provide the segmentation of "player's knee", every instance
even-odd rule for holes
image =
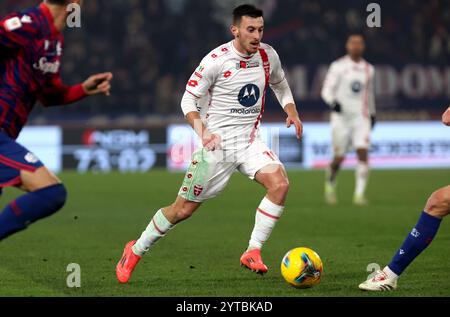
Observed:
[[[176,215],[177,215],[176,217],[178,221],[182,221],[187,219],[191,217],[193,215],[194,211],[190,208],[187,206],[183,206],[177,210]]]
[[[335,157],[331,165],[335,168],[339,168],[342,164],[344,160],[344,157],[342,156],[338,156],[336,157]]]
[[[49,206],[51,206],[51,209],[55,211],[59,210],[64,207],[67,200],[67,196],[68,194],[65,186],[62,183],[58,184],[52,185],[34,192],[35,194],[39,195],[42,199],[46,201]]]
[[[288,194],[289,188],[289,181],[286,179],[282,179],[284,180],[280,180],[274,183],[269,190],[270,191],[279,197],[284,197]]]
[[[450,186],[439,190],[433,193],[430,197],[426,205],[425,210],[428,213],[433,216],[441,218],[447,216],[450,212]]]

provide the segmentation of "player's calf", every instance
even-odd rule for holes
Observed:
[[[442,218],[446,216],[450,213],[450,186],[448,186],[438,190],[431,195],[425,207],[424,211],[432,216],[439,218]]]

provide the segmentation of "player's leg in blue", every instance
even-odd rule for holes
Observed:
[[[56,176],[46,169],[38,159],[26,149],[2,133],[0,136],[0,169],[1,173],[0,182],[0,187],[15,186],[27,192],[7,205],[0,214],[0,241],[15,233],[24,229],[30,224],[38,220],[49,216],[62,208],[66,200],[67,193],[65,188]]]
[[[402,245],[393,258],[390,264],[381,271],[377,272],[375,276],[360,285],[360,289],[374,291],[391,290],[397,288],[397,279],[415,259],[418,256],[429,246],[437,233],[441,223],[442,219],[450,213],[450,185],[433,193],[430,197],[416,225],[408,235]]]
[[[450,212],[450,185],[433,193],[426,204],[424,211],[421,215],[417,224],[412,230],[388,266],[390,270],[398,276],[400,276],[403,272],[417,256],[429,246],[437,233],[443,217],[447,216]]]

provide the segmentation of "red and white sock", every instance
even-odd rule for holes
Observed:
[[[137,255],[142,256],[155,244],[171,230],[175,226],[170,223],[164,215],[161,209],[154,216],[151,221],[134,246],[133,245],[132,251]]]
[[[261,249],[263,245],[268,239],[276,223],[282,214],[285,206],[280,206],[273,203],[269,200],[266,196],[262,201],[257,210],[255,218],[255,225],[251,237],[248,250],[257,249]]]

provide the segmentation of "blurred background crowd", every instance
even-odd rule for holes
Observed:
[[[436,118],[446,106],[450,93],[450,0],[418,0],[378,1],[346,0],[331,1],[323,0],[257,0],[248,2],[259,5],[266,11],[266,31],[264,41],[275,47],[289,76],[301,111],[306,120],[324,120],[328,111],[318,93],[326,67],[334,60],[345,54],[345,38],[353,32],[363,32],[367,41],[366,59],[377,66],[378,76],[377,98],[380,117],[386,119],[425,119]],[[115,76],[112,95],[108,98],[89,98],[73,107],[48,109],[36,107],[31,121],[38,123],[58,121],[111,120],[130,122],[172,120],[181,120],[182,116],[179,105],[187,79],[203,57],[214,48],[231,39],[229,28],[232,8],[243,1],[165,0],[86,0],[82,12],[82,28],[65,30],[66,40],[62,70],[64,80],[71,84],[83,81],[89,74],[102,71],[112,71]],[[382,9],[382,28],[368,28],[366,7],[369,2],[378,2]],[[1,0],[0,15],[39,4],[39,0]],[[282,114],[272,95],[269,100],[267,119],[277,119]],[[381,87],[385,84],[397,87]]]

